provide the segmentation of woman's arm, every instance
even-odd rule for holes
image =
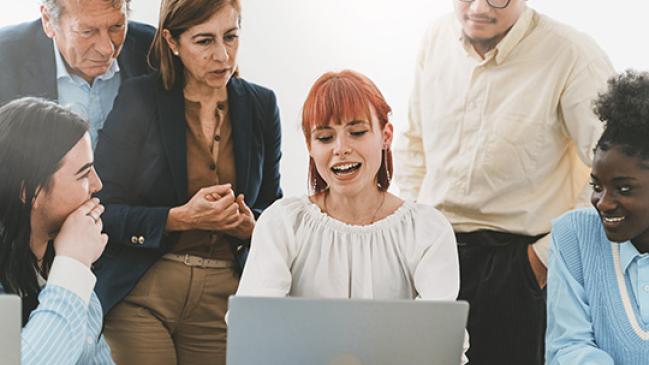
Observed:
[[[39,295],[39,305],[32,313],[21,335],[22,365],[39,364],[75,364],[82,354],[86,339],[87,313],[91,294],[96,280],[94,276],[86,266],[75,260],[67,257],[57,256],[54,260],[48,282]]]

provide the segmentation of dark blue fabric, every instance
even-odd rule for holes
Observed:
[[[41,19],[33,21],[5,27],[0,29],[0,105],[19,97],[26,96],[32,96],[43,97],[50,100],[57,100],[56,70],[53,41],[45,35],[42,26]],[[146,56],[156,30],[151,26],[135,22],[129,22],[126,39],[118,59],[122,81],[149,72]]]
[[[129,293],[149,267],[174,247],[179,234],[166,234],[164,230],[169,209],[188,202],[187,192],[186,129],[182,85],[166,92],[157,73],[130,80],[123,85],[98,140],[95,156],[95,167],[104,184],[104,188],[98,195],[107,208],[101,219],[110,238],[106,251],[94,267],[97,278],[96,290],[105,313]],[[275,95],[272,91],[238,78],[232,78],[227,87],[230,117],[232,126],[238,193],[244,193],[246,202],[257,218],[264,209],[281,196],[279,168],[281,135],[281,128]],[[231,238],[234,250],[248,243]],[[130,242],[133,236],[145,238],[144,244]]]

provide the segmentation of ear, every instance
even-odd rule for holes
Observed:
[[[40,9],[42,24],[44,32],[49,38],[53,39],[55,36],[55,27],[53,21],[50,17],[47,11],[43,5],[42,6],[41,4]]]
[[[168,29],[163,29],[162,34],[162,36],[170,49],[174,55],[178,55],[179,49],[178,51],[179,47],[176,41],[169,31]]]
[[[393,137],[393,125],[389,122],[388,122],[383,129],[382,133],[383,139],[383,145],[385,149],[390,149],[392,143]]]

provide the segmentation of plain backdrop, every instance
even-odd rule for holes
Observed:
[[[239,60],[243,78],[268,87],[276,92],[280,106],[283,130],[282,184],[286,196],[305,194],[308,156],[299,126],[301,106],[312,83],[324,72],[349,68],[366,74],[379,86],[393,109],[392,120],[397,134],[405,129],[408,103],[414,69],[414,61],[422,35],[433,19],[452,10],[453,0],[242,0],[242,13],[243,19]],[[608,54],[616,70],[621,71],[630,68],[649,71],[649,52],[645,39],[649,33],[649,23],[645,20],[649,11],[649,2],[641,0],[592,1],[557,0],[530,0],[529,5],[541,12],[589,34]],[[39,0],[1,0],[0,26],[34,19],[39,16]],[[132,0],[131,19],[156,25],[159,9],[159,0]]]

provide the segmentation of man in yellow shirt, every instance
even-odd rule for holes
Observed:
[[[592,112],[592,102],[614,71],[606,55],[589,37],[534,11],[522,0],[454,0],[455,16],[450,15],[435,22],[425,36],[417,61],[414,90],[411,98],[409,124],[397,152],[397,180],[403,196],[436,206],[450,219],[456,233],[461,267],[461,286],[459,298],[470,301],[471,309],[468,327],[471,343],[468,355],[471,364],[543,364],[543,346],[545,327],[545,301],[542,289],[545,285],[551,219],[576,206],[585,192],[593,148],[601,132],[601,123]]]

